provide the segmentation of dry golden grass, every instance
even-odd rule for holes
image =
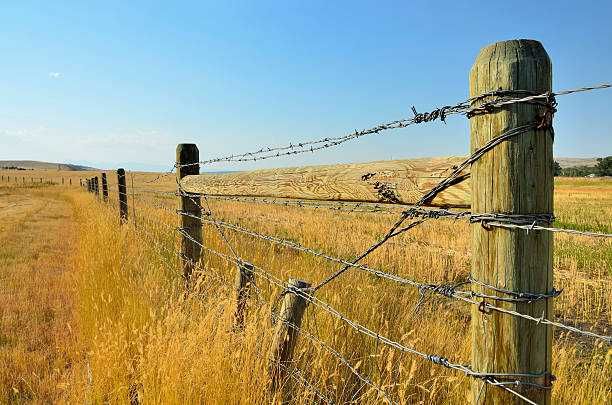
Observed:
[[[136,222],[119,227],[114,193],[109,204],[99,204],[91,195],[59,187],[48,187],[46,193],[68,197],[74,208],[78,237],[73,250],[68,248],[71,277],[49,287],[74,304],[70,324],[76,335],[68,334],[58,348],[47,348],[49,353],[68,353],[67,365],[56,377],[61,388],[47,394],[39,387],[37,396],[15,398],[70,402],[125,403],[136,394],[143,403],[267,403],[275,400],[267,389],[266,362],[272,331],[269,314],[280,290],[258,277],[259,292],[252,298],[244,333],[232,332],[234,266],[206,253],[199,270],[197,293],[185,298],[176,255],[176,238],[171,229],[176,226],[176,214],[158,207],[175,207],[175,197],[136,193]],[[452,361],[470,363],[469,308],[460,303],[430,296],[415,310],[420,295],[416,292],[352,270],[316,295],[358,322],[404,344],[429,353],[448,356]],[[309,306],[302,327],[341,353],[362,373],[384,388],[392,399],[405,403],[466,403],[469,380],[462,375],[390,349],[350,329],[321,310]],[[265,233],[277,235],[344,257],[352,257],[381,235],[395,218],[392,214],[345,213],[232,202],[210,202],[216,216]],[[608,334],[612,314],[612,247],[609,241],[558,234],[555,239],[555,285],[566,289],[555,302],[557,319]],[[434,220],[393,241],[370,257],[366,263],[421,281],[446,282],[460,280],[470,272],[470,253],[468,224]],[[557,403],[609,403],[612,388],[609,379],[612,368],[612,353],[607,346],[559,333],[555,341],[553,372],[557,376],[552,395]],[[322,393],[335,402],[377,403],[382,400],[378,393],[362,383],[329,352],[305,336],[300,337],[295,364]],[[561,224],[576,224],[587,230],[611,231],[612,181],[562,180],[557,183],[555,212]],[[241,257],[270,271],[281,280],[295,276],[315,283],[338,267],[288,249],[228,232]],[[313,403],[317,394],[290,379],[287,391],[291,403]],[[228,253],[214,228],[204,227],[205,246]],[[157,190],[173,190],[173,177],[166,177],[153,185]],[[152,186],[143,182],[156,176],[137,174],[135,180],[138,187]],[[9,393],[15,380],[1,381],[1,389]],[[8,371],[29,381],[26,371]],[[46,378],[55,376],[47,366]]]

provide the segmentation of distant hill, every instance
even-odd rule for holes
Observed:
[[[554,158],[559,163],[562,168],[570,168],[582,166],[593,167],[597,165],[597,158],[564,158]]]
[[[81,171],[85,171],[98,170],[98,169],[90,167],[79,165],[64,163],[55,163],[38,161],[26,160],[0,160],[0,168],[19,168],[24,169],[47,170]]]

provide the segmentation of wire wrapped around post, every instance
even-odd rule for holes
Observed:
[[[483,156],[471,164],[472,212],[490,215],[552,217],[553,199],[552,116],[555,110],[555,100],[551,93],[552,71],[550,59],[542,45],[534,40],[514,40],[495,43],[482,49],[472,68],[470,76],[470,96],[474,97],[494,91],[544,93],[552,95],[536,103],[517,103],[471,115],[471,152],[483,147],[501,132],[530,125],[531,127],[520,136],[499,144],[494,151]],[[492,295],[502,308],[537,317],[552,318],[553,312],[552,235],[548,232],[524,232],[516,230],[486,227],[483,223],[472,222],[472,290],[475,296]],[[486,310],[489,303],[482,297],[481,306],[472,306],[472,369],[485,374],[520,373],[543,376],[531,380],[538,385],[515,387],[518,393],[539,404],[549,404],[551,400],[552,327]],[[472,404],[491,403],[518,404],[524,400],[509,392],[484,385],[475,379],[472,385]],[[532,301],[501,300],[508,293],[527,293],[545,298]],[[486,102],[491,97],[481,97]]]

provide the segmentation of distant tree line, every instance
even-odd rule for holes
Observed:
[[[598,158],[596,166],[579,166],[564,168],[563,169],[557,161],[554,162],[554,176],[569,177],[584,177],[593,175],[599,177],[608,176],[612,176],[612,156],[608,156],[604,158]]]

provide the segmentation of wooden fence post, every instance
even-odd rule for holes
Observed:
[[[307,302],[305,298],[295,293],[296,290],[304,290],[310,287],[310,283],[296,279],[289,279],[287,290],[285,291],[280,311],[276,320],[277,324],[273,341],[269,362],[269,372],[273,390],[277,390],[282,384],[287,374],[287,371],[291,364],[294,351],[299,333],[297,328],[301,326],[302,318],[307,306]]]
[[[184,279],[187,287],[189,287],[190,278],[195,264],[199,261],[201,254],[202,234],[201,210],[200,199],[199,195],[193,195],[185,196],[180,188],[181,193],[179,206],[180,222],[180,229],[183,234],[181,240],[181,265]],[[177,179],[179,185],[182,178],[189,175],[199,175],[199,150],[195,144],[178,144],[176,149]]]
[[[108,185],[107,180],[106,173],[101,173],[102,191],[103,201],[107,202],[108,200]]]
[[[99,183],[98,178],[96,175],[93,179],[93,190],[96,197],[97,198],[99,198]]]
[[[90,192],[91,192],[91,180],[92,179],[88,178],[86,180],[87,191]]]
[[[119,168],[117,171],[118,187],[119,203],[120,221],[122,224],[127,223],[128,219],[128,201],[125,172],[124,168]]]
[[[235,279],[236,299],[236,309],[234,315],[234,329],[238,331],[242,330],[244,326],[245,311],[251,287],[254,283],[254,268],[252,264],[243,262],[237,266],[237,271]]]
[[[472,213],[537,214],[553,214],[553,183],[552,130],[547,128],[527,131],[502,143],[474,163],[471,168]],[[515,292],[538,293],[550,293],[553,288],[552,260],[553,242],[551,232],[489,227],[476,223],[472,225],[472,277],[478,281],[494,287]],[[479,373],[510,373],[541,374],[541,378],[507,378],[550,386],[552,327],[493,311],[487,314],[476,306],[472,307],[472,368]],[[493,44],[481,50],[470,72],[470,98],[496,90],[520,90],[539,94],[551,91],[552,76],[550,59],[540,42],[531,40],[512,40]],[[540,121],[544,108],[535,104],[522,103],[509,105],[489,113],[470,118],[472,153],[493,138],[512,128]],[[474,378],[471,391],[473,404],[523,404],[522,400],[506,391]],[[488,299],[488,303],[536,317],[553,318],[552,298],[528,303],[505,302]],[[512,389],[540,404],[550,404],[552,390],[514,385]],[[508,297],[491,288],[472,283],[473,292]]]

